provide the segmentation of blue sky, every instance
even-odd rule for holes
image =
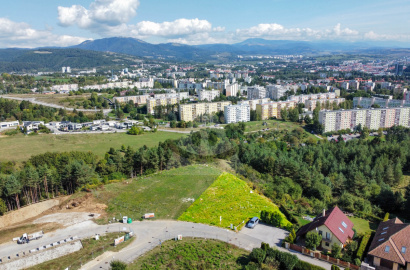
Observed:
[[[0,47],[67,46],[77,44],[85,40],[116,36],[135,37],[152,43],[175,42],[189,44],[234,43],[250,38],[301,40],[360,41],[395,41],[410,42],[410,1],[406,0],[373,1],[365,0],[324,1],[320,0],[258,0],[249,1],[239,0],[173,0],[46,0],[38,1],[14,0],[7,3],[0,11]]]

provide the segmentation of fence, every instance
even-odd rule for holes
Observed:
[[[295,244],[285,243],[285,247],[292,250],[296,251],[308,256],[331,263],[332,264],[340,266],[345,268],[348,267],[351,269],[358,270],[360,269],[360,266],[357,266],[348,262],[342,261],[316,251],[313,251],[301,246]]]

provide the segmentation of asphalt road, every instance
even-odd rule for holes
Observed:
[[[124,227],[133,231],[136,238],[130,245],[118,252],[114,253],[105,253],[83,266],[82,269],[108,269],[110,260],[117,259],[129,263],[133,261],[143,254],[166,240],[173,239],[179,235],[186,237],[212,238],[227,242],[250,251],[256,247],[260,247],[261,242],[266,242],[284,251],[290,252],[285,249],[278,247],[283,238],[287,235],[287,232],[280,229],[262,224],[258,224],[254,229],[243,228],[238,234],[230,230],[202,224],[193,223],[168,220],[134,222],[131,224],[116,223],[107,225],[98,225],[91,221],[82,222],[69,227],[46,234],[41,239],[32,241],[29,244],[19,245],[15,243],[10,243],[0,245],[0,257],[13,256],[18,253],[27,252],[28,250],[59,241],[72,236],[76,236],[80,238],[90,237],[96,234],[101,234],[122,231]],[[302,260],[318,265],[327,269],[331,268],[330,264],[293,252],[296,255]]]

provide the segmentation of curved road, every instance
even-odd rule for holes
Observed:
[[[254,229],[243,228],[239,233],[217,227],[196,223],[166,220],[134,222],[131,224],[116,223],[107,225],[97,225],[93,221],[89,220],[44,235],[44,237],[38,240],[32,241],[29,244],[19,245],[15,243],[10,243],[0,245],[0,258],[7,256],[15,256],[15,254],[55,242],[59,241],[72,236],[76,236],[80,238],[90,237],[96,234],[101,234],[122,231],[124,227],[133,231],[136,238],[130,245],[116,253],[110,252],[105,253],[83,266],[82,269],[109,269],[109,262],[113,259],[118,259],[130,263],[146,252],[152,249],[163,241],[173,239],[179,235],[186,237],[193,237],[217,239],[237,246],[250,251],[256,247],[260,247],[261,242],[268,242],[271,246],[275,246],[283,251],[290,252],[287,250],[279,247],[281,240],[288,234],[283,230],[262,224],[257,225]],[[293,252],[299,259],[331,270],[331,264],[311,258],[310,257]]]

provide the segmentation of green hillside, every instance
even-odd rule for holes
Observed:
[[[179,220],[215,225],[221,227],[229,227],[231,223],[239,228],[245,225],[246,221],[250,218],[256,216],[260,217],[260,211],[265,210],[275,212],[279,212],[283,217],[283,226],[290,224],[284,215],[279,211],[278,207],[267,198],[253,191],[245,182],[233,175],[228,173],[222,173],[217,179],[179,218]],[[222,221],[219,220],[222,216]]]

